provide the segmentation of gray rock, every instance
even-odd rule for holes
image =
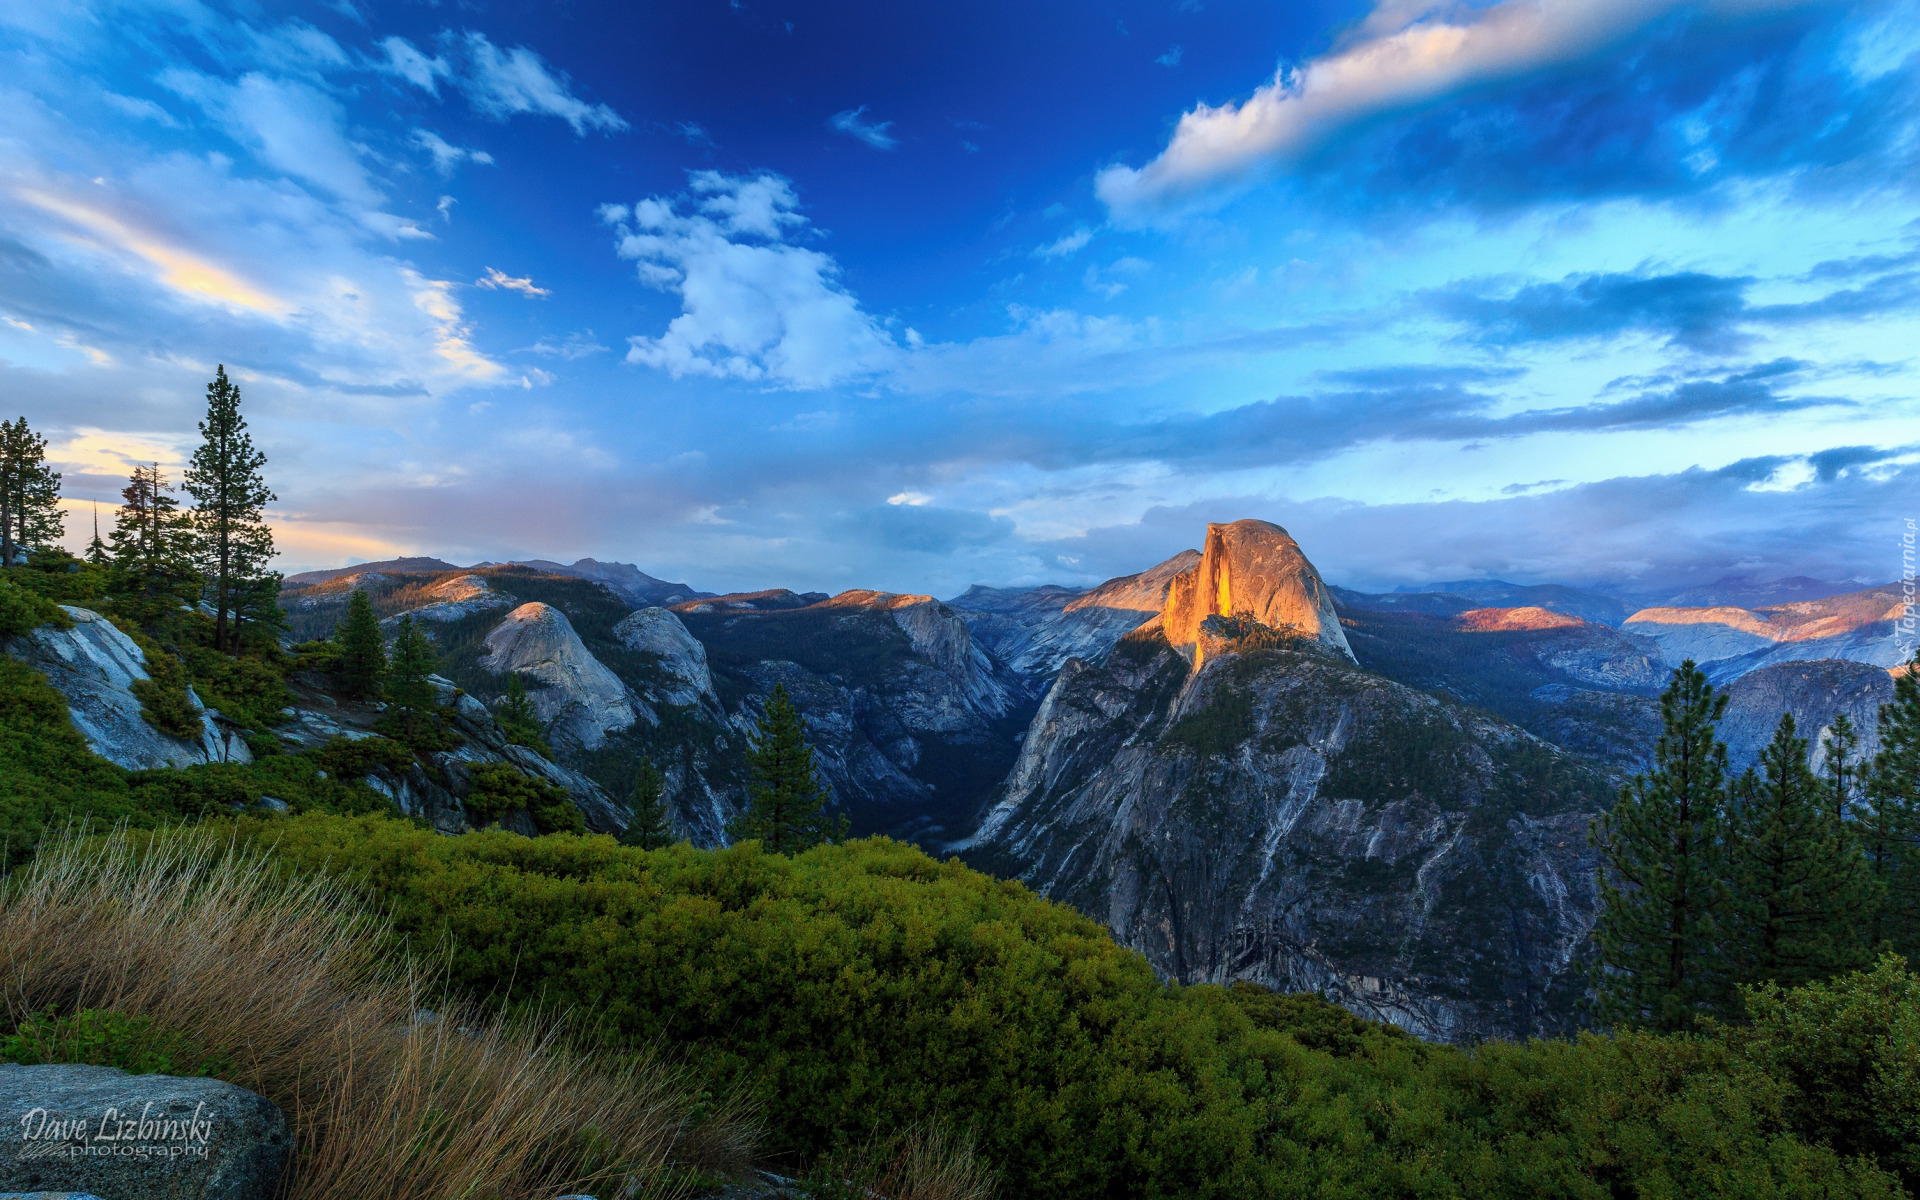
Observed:
[[[0,1188],[24,1191],[84,1191],[115,1200],[262,1200],[274,1194],[292,1142],[283,1113],[264,1097],[220,1080],[131,1075],[113,1068],[69,1065],[30,1066],[0,1065]]]
[[[593,750],[604,744],[608,734],[626,729],[643,717],[655,725],[658,719],[632,696],[625,684],[587,649],[563,612],[541,602],[529,602],[514,609],[486,638],[487,654],[478,661],[481,668],[494,674],[518,673],[535,685],[529,695],[536,712],[553,739]]]
[[[67,699],[73,724],[97,754],[127,769],[181,767],[208,762],[251,762],[253,757],[242,736],[219,725],[191,691],[192,703],[201,715],[202,730],[196,741],[179,740],[166,736],[143,720],[139,699],[130,690],[133,683],[149,678],[144,653],[132,639],[99,614],[78,607],[61,606],[76,624],[69,631],[44,627],[6,642],[6,653],[45,674],[53,686]]]
[[[1779,663],[1750,672],[1728,686],[1729,706],[1718,736],[1728,745],[1730,762],[1736,770],[1755,763],[1784,713],[1794,714],[1798,736],[1808,740],[1812,765],[1817,772],[1825,769],[1824,737],[1838,715],[1847,714],[1860,738],[1854,763],[1870,762],[1880,747],[1878,716],[1880,706],[1894,700],[1893,678],[1885,669],[1865,663],[1835,658],[1802,662]]]
[[[691,635],[677,616],[665,607],[650,607],[634,611],[613,627],[613,636],[628,649],[657,656],[668,679],[658,690],[659,698],[667,703],[682,706],[704,704],[717,713],[721,710],[704,645]]]

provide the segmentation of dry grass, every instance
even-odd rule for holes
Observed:
[[[0,1001],[13,1023],[50,1006],[63,1015],[93,1008],[153,1019],[157,1028],[184,1034],[226,1068],[221,1076],[268,1096],[286,1112],[297,1136],[294,1160],[280,1193],[287,1200],[547,1200],[566,1191],[625,1196],[638,1181],[657,1178],[679,1148],[706,1162],[745,1155],[744,1123],[725,1116],[686,1130],[687,1100],[675,1073],[649,1060],[619,1063],[572,1048],[556,1027],[510,1025],[473,1010],[443,1008],[439,1019],[418,1019],[429,989],[413,964],[382,956],[384,928],[350,889],[331,879],[285,879],[262,854],[182,831],[152,839],[123,831],[104,838],[55,837],[0,892]]]
[[[810,1181],[812,1194],[837,1199],[842,1196],[857,1200],[994,1200],[997,1184],[994,1172],[976,1152],[971,1137],[955,1135],[938,1123],[915,1125],[899,1136],[872,1143],[818,1165]]]

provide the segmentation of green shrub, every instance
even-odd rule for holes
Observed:
[[[396,773],[403,773],[416,763],[414,753],[400,742],[381,736],[352,739],[335,735],[312,754],[318,765],[332,777],[343,780],[363,778],[380,766]]]
[[[43,625],[50,625],[60,629],[70,629],[74,623],[56,602],[7,578],[0,578],[0,638],[24,635]]]
[[[203,728],[201,714],[192,701],[184,667],[178,658],[164,651],[146,649],[146,667],[149,678],[133,681],[129,690],[140,700],[143,718],[159,732],[178,739],[198,739]]]
[[[1032,1198],[1231,1197],[1898,1197],[1892,1176],[1790,1131],[1787,1090],[1721,1041],[1641,1035],[1459,1049],[1422,1044],[1309,997],[1279,997],[1251,987],[1169,987],[1092,921],[1024,889],[879,838],[775,857],[756,848],[632,850],[604,837],[519,838],[491,831],[448,839],[390,819],[303,818],[238,825],[295,867],[325,867],[365,878],[416,944],[449,935],[448,982],[515,1008],[595,1013],[597,1035],[615,1046],[676,1045],[716,1094],[740,1093],[763,1113],[774,1149],[804,1161],[943,1121],[974,1137],[1013,1195]]]
[[[512,766],[499,763],[487,763],[471,767],[472,789],[461,802],[475,825],[489,824],[512,812],[525,809],[542,833],[566,832],[585,833],[584,819],[565,790],[529,776]]]
[[[134,1074],[159,1074],[194,1077],[214,1077],[228,1071],[231,1064],[200,1049],[184,1032],[159,1030],[150,1016],[130,1017],[116,1012],[88,1010],[62,1017],[52,1008],[31,1015],[0,1041],[0,1062],[24,1065],[75,1064],[112,1067]]]
[[[286,718],[280,710],[295,703],[293,695],[285,683],[284,664],[255,655],[237,657],[200,646],[191,646],[181,652],[201,700],[231,722],[248,729],[262,731],[284,723]],[[277,647],[272,653],[276,661],[279,657]]]

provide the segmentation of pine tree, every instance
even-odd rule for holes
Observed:
[[[86,561],[97,567],[106,567],[111,561],[111,556],[107,546],[100,536],[98,505],[97,500],[93,507],[93,536],[87,547],[85,554]]]
[[[1857,759],[1859,736],[1847,713],[1838,713],[1821,741],[1826,775],[1826,808],[1836,821],[1844,821],[1851,813],[1858,796],[1862,771]]]
[[[397,722],[410,738],[438,726],[437,695],[429,677],[436,671],[438,656],[426,634],[411,616],[403,616],[400,620],[390,659],[386,689]]]
[[[184,476],[184,487],[195,498],[194,523],[198,555],[204,571],[215,615],[214,649],[237,653],[239,647],[231,629],[231,617],[274,555],[273,534],[263,519],[263,505],[277,499],[260,474],[267,457],[255,449],[240,410],[241,394],[220,365],[207,390],[208,413],[199,426],[203,441]]]
[[[24,416],[12,421],[0,422],[0,566],[10,566],[25,551],[54,545],[64,533],[64,517],[58,506],[61,475],[45,466],[45,439],[31,430]]]
[[[361,699],[373,699],[379,695],[388,669],[384,640],[368,594],[363,588],[356,588],[350,597],[347,615],[333,637],[341,649],[336,668],[341,678],[343,690],[350,696]]]
[[[1727,989],[1719,963],[1721,918],[1725,891],[1721,836],[1726,803],[1727,752],[1715,732],[1728,704],[1690,659],[1676,669],[1660,701],[1664,729],[1654,748],[1652,768],[1628,781],[1612,810],[1596,821],[1591,836],[1604,861],[1598,877],[1603,907],[1595,932],[1599,950],[1595,980],[1601,1016],[1611,1023],[1641,1024],[1667,1030],[1682,1029],[1722,1005]]]
[[[495,714],[496,722],[511,742],[529,747],[544,757],[551,758],[552,752],[544,735],[542,723],[528,694],[522,677],[516,672],[508,675],[505,693]]]
[[[1869,811],[1862,820],[1862,838],[1870,869],[1878,885],[1879,899],[1870,924],[1869,939],[1874,948],[1886,945],[1913,960],[1920,960],[1920,654],[1919,650],[1895,682],[1895,699],[1879,709],[1878,720],[1881,746],[1873,762],[1867,788]]]
[[[825,815],[826,793],[817,777],[799,713],[783,685],[776,685],[767,700],[765,714],[758,723],[758,736],[746,753],[752,777],[748,809],[728,830],[734,841],[758,839],[766,850],[781,854],[795,854],[825,842],[845,839],[848,823],[844,814],[836,821]]]
[[[632,818],[619,837],[621,844],[652,850],[672,844],[675,840],[664,800],[664,779],[649,759],[643,758],[640,762],[631,796]]]
[[[1798,986],[1865,963],[1866,949],[1858,926],[1874,890],[1865,862],[1841,820],[1829,809],[1831,793],[1807,765],[1807,741],[1799,737],[1791,713],[1782,716],[1772,740],[1760,756],[1759,771],[1749,768],[1734,786],[1728,824],[1731,877],[1728,949],[1738,983],[1776,982],[1784,986]]]
[[[173,494],[173,487],[157,464],[135,468],[122,494],[123,500],[109,543],[111,562],[110,590],[132,605],[132,615],[146,619],[191,597],[197,585],[190,559],[190,534]]]

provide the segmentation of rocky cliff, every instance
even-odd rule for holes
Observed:
[[[1848,716],[1860,738],[1857,760],[1868,762],[1879,749],[1878,714],[1880,706],[1893,701],[1893,678],[1885,669],[1854,661],[1829,659],[1775,664],[1747,673],[1727,686],[1729,705],[1718,733],[1728,746],[1730,762],[1738,769],[1754,763],[1772,736],[1783,712],[1793,713],[1799,736],[1809,739],[1815,770],[1825,770],[1826,758],[1821,743],[1838,714]]]
[[[143,649],[107,619],[87,609],[62,606],[74,625],[65,631],[46,626],[5,642],[5,653],[44,673],[68,701],[71,720],[96,754],[128,769],[180,767],[209,762],[249,762],[253,758],[239,731],[224,726],[189,688],[189,698],[202,717],[200,736],[190,741],[168,737],[146,722],[131,685],[149,678]]]
[[[485,636],[486,655],[478,661],[481,668],[496,675],[519,674],[531,685],[530,696],[535,710],[555,741],[589,751],[603,746],[609,734],[629,728],[643,716],[654,724],[658,720],[629,690],[626,684],[587,649],[564,613],[551,605],[533,600],[512,610]]]
[[[1640,634],[1657,644],[1669,666],[1689,657],[1702,666],[1712,680],[1724,683],[1771,664],[1822,659],[1847,659],[1889,668],[1900,665],[1903,655],[1895,627],[1906,615],[1906,597],[1899,585],[1886,585],[1832,596],[1749,609],[1726,605],[1710,607],[1653,607],[1634,612],[1622,626],[1623,631]]]
[[[964,851],[978,865],[1013,876],[1100,919],[1168,976],[1192,982],[1246,979],[1285,990],[1322,991],[1353,1010],[1437,1039],[1544,1033],[1570,1028],[1584,983],[1578,961],[1598,907],[1586,824],[1610,800],[1611,784],[1581,760],[1507,723],[1381,677],[1356,666],[1326,588],[1291,536],[1264,521],[1211,526],[1200,561],[1174,577],[1162,613],[1125,637],[1102,661],[1069,660],[1037,712],[1009,778]],[[1476,615],[1458,629],[1557,636],[1586,623],[1534,612]]]
[[[1103,656],[1121,637],[1162,612],[1172,580],[1200,564],[1200,552],[1188,549],[1146,571],[1113,579],[1086,591],[1050,585],[1025,589],[999,589],[977,586],[948,604],[965,621],[977,644],[1044,691],[1069,657],[1093,659]]]

